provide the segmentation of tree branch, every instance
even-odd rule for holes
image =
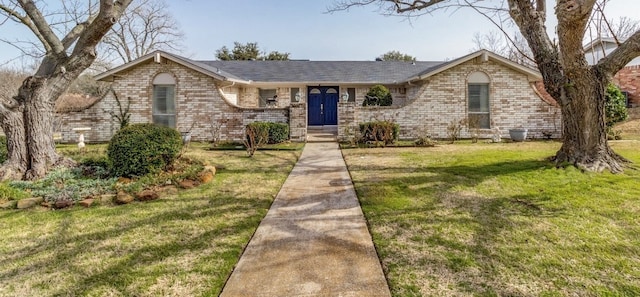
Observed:
[[[65,55],[64,47],[61,42],[51,28],[42,14],[33,1],[29,0],[19,0],[19,3],[33,24],[30,28],[43,43],[48,52],[57,55]]]
[[[39,31],[38,29],[28,16],[24,16],[15,10],[8,7],[4,5],[0,4],[0,10],[6,13],[7,17],[13,19],[29,28],[40,41],[45,48],[46,53],[52,49],[44,37]]]
[[[616,73],[636,57],[640,56],[640,30],[638,30],[616,49],[604,58],[599,61],[594,67],[598,69],[602,73],[612,77]]]

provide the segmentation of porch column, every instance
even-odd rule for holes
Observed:
[[[289,114],[290,118],[289,120],[290,130],[290,137],[291,141],[296,142],[305,142],[307,134],[307,118],[306,103],[296,102],[292,102],[290,106],[290,110]]]
[[[338,102],[338,141],[348,141],[354,137],[355,137],[359,129],[358,124],[356,121],[357,117],[357,111],[356,102]]]

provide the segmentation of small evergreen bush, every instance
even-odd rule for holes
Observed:
[[[151,124],[133,124],[119,130],[113,137],[109,143],[107,150],[111,172],[116,176],[128,177],[145,175],[151,173],[156,173],[164,169],[173,163],[178,156],[182,148],[182,141],[180,133],[176,130],[168,127]]]
[[[269,143],[272,144],[281,143],[286,141],[289,140],[289,125],[284,123],[269,123]]]
[[[259,139],[258,143],[265,143],[272,144],[281,143],[289,139],[289,125],[285,123],[259,122],[255,122],[246,126],[254,130],[257,136],[263,135],[263,129],[268,136],[266,141]]]
[[[628,111],[626,105],[625,98],[620,89],[614,84],[610,83],[607,88],[605,96],[606,102],[605,104],[606,122],[607,127],[610,128],[616,124],[623,121],[627,120],[628,116]]]
[[[368,91],[363,102],[363,106],[392,106],[392,97],[389,91],[385,86],[381,85],[375,85]]]
[[[394,143],[398,138],[399,132],[399,125],[395,123],[388,121],[373,121],[359,124],[360,131],[360,135],[362,135],[362,142],[374,142],[377,144],[381,143],[385,145]]]

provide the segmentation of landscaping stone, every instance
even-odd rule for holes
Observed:
[[[159,188],[158,191],[160,193],[162,193],[170,195],[176,194],[178,193],[178,189],[175,186],[171,185],[167,185],[169,186],[164,186]]]
[[[191,189],[197,186],[196,182],[191,180],[184,180],[179,183],[179,185],[180,187],[186,189]]]
[[[149,201],[158,199],[159,197],[158,193],[152,190],[143,190],[143,191],[136,193],[136,198],[140,201]]]
[[[213,166],[206,166],[203,172],[199,175],[200,181],[202,183],[207,183],[211,181],[214,177],[216,172],[216,168]]]
[[[14,200],[10,201],[4,202],[0,204],[0,209],[15,209],[17,205],[17,201],[12,201]]]
[[[134,201],[134,197],[131,195],[125,192],[121,191],[119,191],[116,196],[116,198],[115,202],[119,204],[126,204],[130,203]]]
[[[73,206],[74,202],[71,200],[65,199],[63,200],[59,200],[55,202],[54,207],[56,209],[62,209]]]
[[[104,194],[99,197],[100,204],[101,203],[110,203],[114,202],[116,195],[112,194]]]
[[[30,198],[19,200],[17,203],[17,208],[20,209],[25,209],[33,207],[37,205],[38,205],[44,201],[44,198],[40,197],[36,197],[34,198]]]
[[[81,200],[79,204],[84,207],[86,208],[90,207],[94,203],[95,199],[89,198],[87,199]]]

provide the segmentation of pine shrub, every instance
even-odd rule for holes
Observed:
[[[108,145],[107,152],[112,173],[117,176],[129,177],[145,175],[151,173],[156,173],[164,169],[173,163],[178,156],[183,145],[180,133],[176,130],[168,127],[151,124],[133,124],[119,130],[113,137]]]

